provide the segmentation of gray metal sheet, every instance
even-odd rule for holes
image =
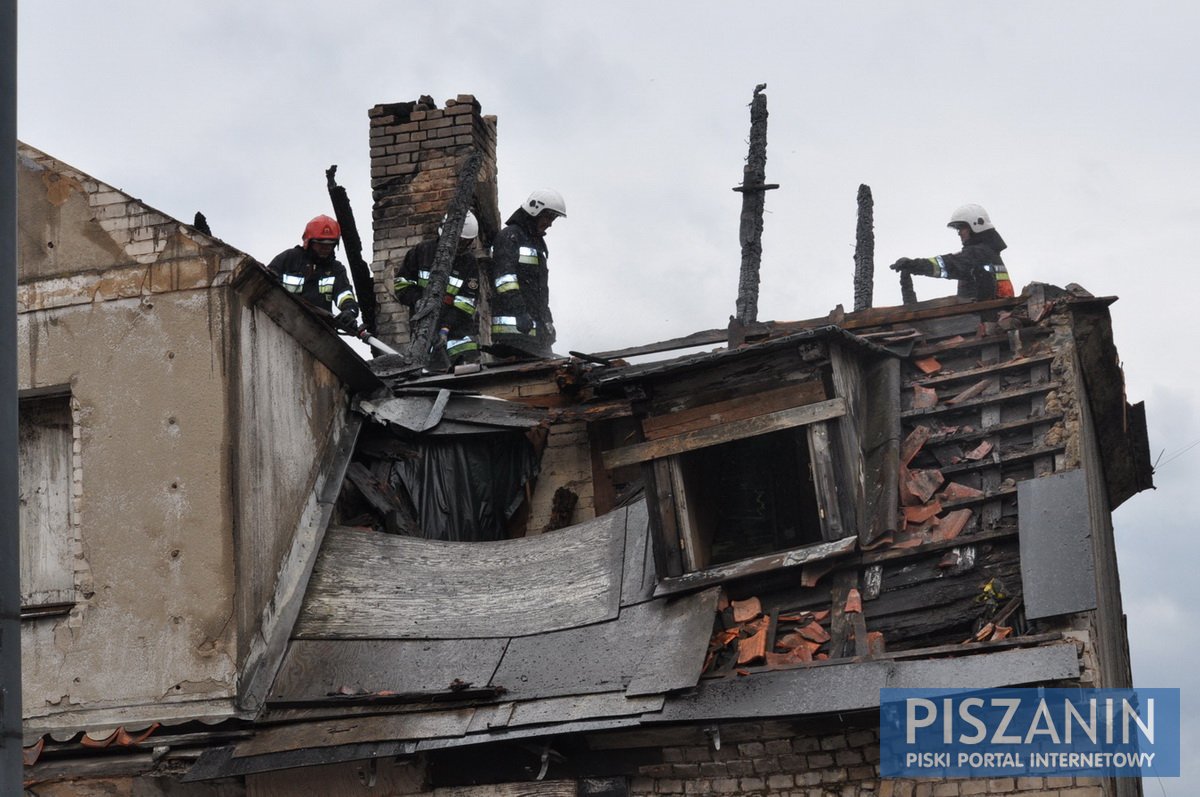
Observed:
[[[1079,676],[1078,654],[1073,642],[1050,646],[1016,649],[944,659],[904,661],[886,660],[757,673],[748,677],[705,680],[694,693],[669,699],[661,713],[647,717],[644,721],[667,722],[795,716],[877,708],[880,688],[982,688],[1030,684],[1074,678]]]
[[[433,396],[407,396],[396,398],[390,398],[379,400],[364,400],[359,402],[358,408],[374,421],[383,424],[391,424],[413,432],[423,431],[431,421],[434,425],[441,417],[441,406],[434,412],[438,400]]]
[[[1076,469],[1018,482],[1019,532],[1023,599],[1027,618],[1034,619],[1093,609],[1097,606],[1094,557],[1085,470]]]
[[[364,399],[359,402],[358,409],[376,422],[398,426],[410,431],[439,434],[446,433],[480,432],[531,428],[546,420],[547,411],[517,403],[485,397],[453,395],[446,389],[434,395],[412,394],[380,399]]]
[[[343,528],[330,528],[313,572],[293,636],[300,638],[381,639],[446,639],[497,638],[546,632],[600,622],[618,615],[625,536],[624,512],[618,512],[548,534],[495,542],[442,542]]]
[[[347,688],[355,692],[446,693],[455,680],[481,687],[487,684],[500,661],[507,639],[459,640],[347,640],[292,640],[268,700],[290,702],[322,699]]]
[[[657,580],[649,530],[649,517],[645,501],[641,500],[629,507],[626,522],[625,555],[621,596],[621,605],[626,606],[652,599]]]
[[[719,589],[714,589],[673,600],[656,600],[624,608],[616,620],[573,629],[512,639],[491,684],[505,688],[507,697],[517,700],[629,690],[633,694],[654,694],[694,686],[699,678],[712,628]]]

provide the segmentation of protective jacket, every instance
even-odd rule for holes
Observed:
[[[448,329],[447,352],[452,360],[461,359],[468,353],[478,351],[478,323],[476,315],[479,292],[479,272],[478,261],[470,251],[457,253],[452,265],[439,313],[439,327]],[[394,289],[397,299],[412,310],[417,306],[428,285],[439,239],[435,238],[422,242],[408,251],[396,274]],[[410,321],[410,331],[414,327]]]
[[[913,269],[914,273],[935,277],[958,280],[957,296],[978,300],[1014,296],[1014,290],[1009,276],[1000,254],[1007,246],[997,231],[993,228],[979,233],[972,233],[961,252],[919,259],[915,262],[921,268]]]
[[[343,265],[332,257],[325,261],[318,261],[312,251],[298,245],[279,254],[268,264],[268,269],[280,279],[286,289],[314,306],[329,311],[332,303],[334,314],[348,310],[358,315],[359,307],[352,290]]]
[[[493,345],[502,350],[508,347],[538,357],[551,357],[555,334],[548,294],[548,251],[544,236],[537,232],[535,218],[518,209],[507,221],[507,225],[494,240],[491,278],[493,287],[491,329]]]

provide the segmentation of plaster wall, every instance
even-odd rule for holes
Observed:
[[[74,465],[76,605],[68,615],[26,621],[23,625],[23,698],[26,716],[43,719],[38,725],[74,724],[77,712],[121,706],[127,719],[137,717],[141,705],[154,717],[153,704],[231,697],[234,684],[233,555],[224,367],[221,356],[224,307],[217,291],[176,292],[21,313],[17,324],[21,388],[70,387],[75,427]]]
[[[228,275],[246,256],[23,143],[18,150],[18,386],[27,391],[69,392],[72,420],[70,528],[53,530],[69,537],[76,600],[69,612],[22,622],[23,700],[27,732],[127,724],[191,716],[228,715],[235,685],[234,546],[230,456]]]

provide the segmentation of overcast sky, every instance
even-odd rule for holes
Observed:
[[[966,201],[984,204],[1010,248],[1004,255],[1014,282],[1079,283],[1097,295],[1120,296],[1112,311],[1131,401],[1146,400],[1158,489],[1132,498],[1115,516],[1136,684],[1184,689],[1185,761],[1200,749],[1199,609],[1191,591],[1200,547],[1200,438],[1197,322],[1189,315],[1200,288],[1192,230],[1200,217],[1196,30],[1200,28],[1200,4],[1151,2],[903,2],[658,3],[370,2],[27,0],[20,4],[19,136],[25,141],[185,222],[202,210],[215,235],[264,262],[296,242],[307,218],[329,210],[323,171],[336,162],[366,240],[370,208],[367,110],[375,104],[472,93],[498,121],[501,210],[507,215],[533,187],[554,187],[565,195],[569,215],[551,230],[551,296],[561,350],[600,351],[723,326],[734,309],[739,265],[739,193],[753,87],[766,82],[770,113],[767,179],[783,187],[768,194],[759,319],[793,320],[823,315],[839,303],[851,307],[856,189],[867,183],[875,196],[876,262],[955,251],[958,237],[944,226],[952,209]],[[1200,794],[1200,765],[1188,763],[1184,779],[1146,783],[1146,794]],[[878,268],[875,305],[900,303],[895,275]],[[917,280],[921,299],[953,293],[953,282]]]

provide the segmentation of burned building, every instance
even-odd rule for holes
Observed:
[[[974,302],[950,298],[791,322],[736,323],[676,341],[560,359],[490,365],[468,374],[433,374],[364,361],[250,259],[31,149],[23,150],[22,251],[22,379],[30,402],[58,394],[66,405],[34,438],[60,452],[45,473],[73,473],[53,526],[71,529],[60,557],[72,576],[26,620],[26,773],[33,793],[436,795],[821,795],[1048,794],[1075,797],[1140,793],[1137,782],[1080,777],[931,782],[878,777],[880,687],[1125,686],[1131,681],[1111,522],[1113,508],[1152,484],[1143,406],[1127,404],[1107,307],[1114,300],[1035,283],[1013,298]],[[155,372],[120,379],[135,358],[114,345],[148,323],[177,329]],[[102,241],[104,254],[59,261],[60,274],[44,270],[68,241]],[[148,470],[100,467],[129,441]],[[376,271],[389,261],[377,227]],[[390,189],[377,184],[377,225]],[[116,397],[140,411],[120,416]],[[139,218],[109,230],[106,218]]]

